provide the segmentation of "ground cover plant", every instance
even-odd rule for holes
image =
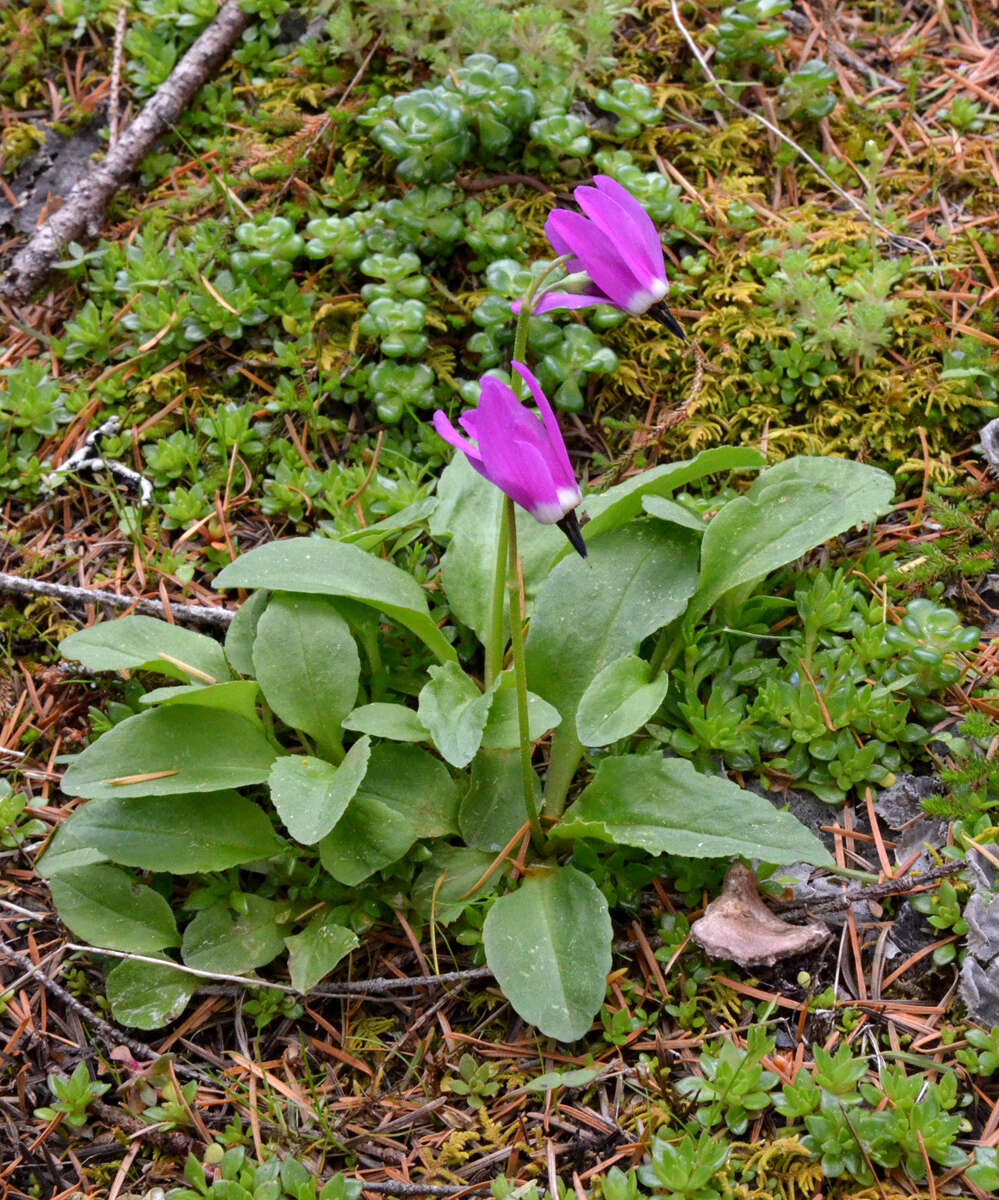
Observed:
[[[995,414],[994,111],[988,90],[995,17],[967,6],[847,6],[822,18],[778,0],[624,7],[607,0],[534,5],[264,2],[232,55],[112,204],[99,235],[67,246],[45,293],[3,310],[0,482],[5,498],[2,850],[4,1080],[11,1194],[345,1197],[386,1194],[761,1196],[987,1194],[999,1185],[996,1157],[995,694],[991,439],[981,428]],[[92,151],[159,89],[218,8],[213,2],[38,2],[1,12],[5,251],[32,227],[66,159]],[[836,936],[791,961],[710,958],[692,930],[735,857],[752,863],[772,912],[828,921]]]

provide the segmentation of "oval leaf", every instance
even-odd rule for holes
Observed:
[[[429,734],[415,711],[401,704],[378,702],[357,707],[346,717],[342,725],[346,729],[393,741],[416,742],[429,740]]]
[[[165,948],[178,945],[180,940],[173,915],[166,899],[151,888],[139,883],[133,876],[113,866],[100,864],[63,871],[52,878],[50,886],[53,901],[61,919],[73,933],[94,946],[141,954],[154,954]]]
[[[277,920],[282,908],[276,902],[243,892],[240,900],[244,910],[237,914],[223,901],[198,912],[185,929],[181,952],[184,963],[192,968],[222,974],[239,974],[267,964],[284,950],[284,940]]]
[[[221,791],[204,796],[120,797],[90,802],[79,807],[61,827],[60,833],[81,845],[93,847],[104,858],[126,866],[180,874],[220,870],[273,855],[282,847],[263,809],[234,791]],[[51,874],[48,851],[42,860]],[[54,839],[52,849],[59,851]]]
[[[588,561],[573,555],[556,566],[540,588],[526,645],[529,688],[556,708],[564,719],[552,736],[550,777],[560,776],[567,785],[583,751],[576,733],[576,714],[581,697],[594,677],[609,663],[635,650],[641,641],[683,613],[696,585],[700,539],[691,531],[651,520],[608,533],[592,542]]]
[[[215,791],[265,782],[277,753],[262,733],[247,721],[228,711],[172,705],[130,717],[111,728],[71,761],[60,784],[65,795],[95,799]]]
[[[227,631],[224,646],[226,656],[232,668],[241,675],[252,678],[254,674],[252,655],[252,648],[258,622],[269,601],[270,593],[264,589],[252,593],[236,611]]]
[[[243,587],[267,588],[289,592],[350,597],[374,607],[416,634],[442,662],[456,660],[456,654],[430,616],[425,593],[411,576],[392,564],[351,545],[325,538],[295,538],[266,544],[242,556],[223,570],[214,581],[215,588]]]
[[[346,621],[325,597],[279,593],[274,595],[258,622],[253,649],[254,673],[269,706],[285,723],[314,737],[322,746],[339,748],[341,740],[341,721],[354,707],[359,683],[360,663],[357,648]]]
[[[231,675],[222,646],[212,638],[158,619],[140,615],[131,615],[102,622],[66,637],[60,644],[60,651],[66,658],[81,662],[86,667],[95,671],[142,669],[161,673],[186,681],[195,678],[205,683],[227,680]]]
[[[471,766],[469,787],[461,801],[458,813],[458,824],[462,839],[471,847],[495,854],[507,844],[526,820],[523,801],[524,789],[520,752],[518,748],[480,749]],[[535,794],[536,806],[540,808],[541,791],[539,782]]]
[[[577,714],[577,731],[580,741],[587,746],[603,746],[625,737],[639,729],[657,712],[668,690],[668,676],[664,671],[653,679],[651,666],[648,662],[633,655],[628,655],[609,664],[597,674],[582,697]]]
[[[572,867],[560,867],[527,876],[517,890],[497,900],[490,909],[483,926],[483,941],[488,964],[517,1013],[549,1036],[571,1042],[586,1033],[603,1002],[611,960],[612,929],[606,898],[589,877]]]
[[[687,616],[692,620],[702,615],[723,595],[737,586],[758,580],[771,571],[790,562],[851,527],[872,521],[890,508],[894,491],[893,479],[882,470],[851,460],[802,456],[787,460],[764,471],[745,495],[728,501],[708,525],[702,541],[701,577]]]
[[[678,488],[710,474],[735,470],[752,470],[765,466],[766,459],[760,452],[749,447],[733,447],[723,446],[702,451],[691,460],[668,463],[633,476],[599,494],[585,496],[582,506],[591,519],[582,527],[587,545],[596,538],[631,521],[642,512],[644,496],[668,496]],[[559,557],[564,557],[572,551],[567,547]]]
[[[514,674],[513,670],[508,670],[499,675],[499,684],[494,692],[487,723],[483,732],[481,749],[507,749],[520,747],[519,722]],[[559,725],[562,718],[555,707],[529,691],[528,696],[528,719],[529,735],[532,741],[539,738]]]
[[[365,736],[356,742],[338,767],[314,757],[286,757],[277,759],[272,768],[269,783],[273,802],[290,835],[298,842],[309,846],[318,842],[330,832],[340,819],[361,783],[367,770],[370,751],[370,740]]]
[[[119,1023],[136,1029],[151,1030],[161,1028],[181,1014],[198,986],[199,980],[179,967],[124,960],[110,971],[106,980],[106,990],[113,1017]]]
[[[138,702],[143,708],[158,705],[181,704],[222,709],[232,712],[262,729],[262,722],[256,710],[260,692],[259,685],[253,680],[238,680],[208,686],[200,684],[158,688],[143,695]]]
[[[441,846],[423,867],[412,889],[412,900],[415,911],[425,920],[432,920],[441,925],[448,925],[457,919],[468,905],[495,890],[503,876],[502,870],[494,870],[483,883],[483,878],[495,859],[495,855],[462,846]]]
[[[556,707],[574,732],[577,705],[588,685],[605,665],[633,651],[639,642],[681,614],[693,592],[697,575],[698,541],[691,532],[659,523],[651,523],[609,533],[592,544],[588,561],[573,555],[556,566],[540,589],[526,645],[529,688]]]
[[[669,853],[689,857],[730,857],[738,854],[776,864],[803,861],[818,865],[832,865],[832,858],[819,839],[789,813],[779,811],[765,799],[722,778],[699,774],[687,760],[649,755],[633,755],[603,760],[593,779],[552,832],[554,838],[588,837],[607,842],[641,847],[652,854]]]
[[[330,913],[318,913],[300,933],[287,937],[285,943],[289,952],[289,969],[292,986],[301,992],[306,993],[326,976],[346,954],[358,946],[359,941],[353,930],[338,923]]]
[[[363,782],[335,827],[319,844],[320,858],[327,871],[342,884],[353,886],[404,855],[418,838],[446,835],[455,831],[457,792],[451,776],[441,762],[425,751],[414,746],[382,744],[373,749]]]
[[[465,767],[475,755],[481,742],[492,699],[492,691],[483,694],[472,679],[455,663],[448,663],[441,666],[428,668],[431,679],[420,691],[418,701],[418,718],[429,733],[437,749],[448,763],[458,768]]]

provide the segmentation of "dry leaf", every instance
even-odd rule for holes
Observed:
[[[710,956],[730,960],[741,966],[772,965],[782,959],[794,956],[815,948],[830,936],[830,930],[820,921],[806,925],[791,925],[779,919],[760,901],[755,873],[738,861],[729,866],[721,895],[709,904],[703,917],[692,924],[691,936]]]

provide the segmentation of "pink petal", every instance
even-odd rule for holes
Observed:
[[[481,462],[481,455],[476,445],[457,431],[446,414],[441,410],[436,410],[433,415],[433,422],[435,429],[442,438],[450,444],[464,452],[474,467]],[[469,414],[465,414],[460,420],[466,428],[465,419]]]
[[[585,213],[615,248],[618,255],[650,293],[661,290],[665,275],[661,250],[658,255],[659,265],[649,254],[638,226],[631,218],[631,214],[614,200],[594,188],[580,187],[576,189],[576,196]]]
[[[553,523],[565,515],[558,487],[549,472],[548,466],[539,450],[534,444],[517,439],[508,438],[490,442],[483,473],[506,494],[538,520],[544,523]]]
[[[665,278],[665,268],[662,244],[656,226],[642,205],[625,187],[609,176],[597,175],[594,179],[594,184],[599,191],[616,202],[630,214],[635,234],[641,241],[648,255],[657,277]]]
[[[558,256],[573,254],[572,248],[566,242],[559,232],[557,222],[553,223],[552,218],[558,214],[572,211],[563,209],[556,209],[551,212],[546,220],[545,231],[547,238]],[[572,273],[584,269],[577,259],[566,264],[567,269]]]
[[[582,261],[586,272],[601,291],[607,295],[612,303],[631,311],[636,301],[640,302],[647,289],[647,279],[637,278],[631,266],[621,255],[605,234],[591,221],[579,214],[557,211],[552,214],[551,224],[557,216],[559,233]]]
[[[544,295],[537,303],[533,314],[538,315],[551,311],[563,309],[580,309],[600,304],[614,304],[606,296],[597,294],[551,292]],[[520,302],[515,302],[518,306],[512,311],[519,312]]]
[[[547,433],[547,452],[545,456],[550,466],[557,488],[577,488],[577,484],[561,431],[555,414],[538,380],[524,364],[513,360],[512,365],[527,384],[542,416],[545,429]]]

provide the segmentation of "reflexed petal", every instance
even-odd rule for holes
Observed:
[[[548,466],[536,445],[517,439],[490,443],[485,459],[483,473],[507,495],[542,523],[552,524],[564,515],[558,487],[548,471]]]
[[[578,488],[575,477],[556,416],[536,377],[524,364],[514,361],[512,365],[527,384],[542,416],[547,437],[547,446],[545,456],[558,489],[574,489],[578,495]]]
[[[545,232],[550,243],[558,256],[569,255],[574,253],[572,249],[560,234],[557,227],[557,222],[553,226],[552,219],[556,213],[570,211],[572,210],[555,209],[546,219]],[[570,272],[580,271],[585,269],[577,258],[573,258],[566,265],[566,269]]]
[[[600,294],[551,292],[544,295],[536,304],[534,308],[534,315],[539,315],[551,311],[563,309],[580,309],[600,304],[614,304],[607,296]],[[521,301],[516,301],[511,304],[511,308],[514,313],[520,313]]]
[[[594,184],[599,191],[614,200],[629,213],[635,233],[640,240],[650,258],[656,276],[665,279],[665,266],[662,245],[656,226],[642,205],[626,188],[609,176],[597,175],[594,179]]]
[[[436,431],[447,442],[465,453],[474,466],[482,460],[479,451],[475,444],[456,430],[447,416],[442,410],[436,410],[433,415],[433,423]],[[459,419],[461,424],[468,430],[466,418],[471,415],[466,413]]]
[[[509,386],[489,375],[482,379],[479,407],[474,411],[476,436],[484,461],[489,461],[489,448],[498,443],[504,443],[514,438],[534,446],[544,458],[546,452],[547,434],[540,420],[522,404]]]
[[[616,255],[631,271],[649,292],[656,290],[656,286],[665,276],[661,252],[657,266],[656,256],[650,256],[637,223],[633,219],[633,214],[614,199],[591,187],[578,187],[575,191],[576,198],[584,212],[613,248]]]
[[[632,312],[645,311],[634,306],[647,291],[647,280],[636,278],[634,270],[624,261],[606,235],[584,216],[574,213],[558,212],[552,214],[552,225],[557,216],[559,232],[583,262],[586,272],[601,291],[615,304]]]

